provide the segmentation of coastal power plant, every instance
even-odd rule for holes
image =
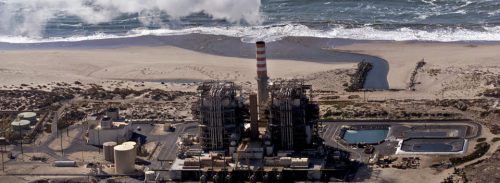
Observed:
[[[305,182],[483,183],[500,182],[500,0],[204,0],[0,0],[0,183],[62,183],[68,182],[103,183],[154,183],[187,182],[210,183],[282,183]]]
[[[256,44],[257,95],[251,93],[248,97],[248,107],[244,106],[244,98],[236,85],[232,82],[213,81],[204,83],[198,87],[199,95],[198,109],[200,124],[200,145],[203,150],[222,150],[228,151],[231,144],[233,146],[245,138],[250,138],[244,142],[262,141],[273,147],[268,149],[282,150],[286,151],[295,150],[302,150],[306,148],[311,148],[313,144],[319,144],[316,123],[319,116],[319,108],[317,104],[312,103],[310,98],[312,88],[311,85],[305,85],[303,81],[298,79],[286,80],[278,79],[270,85],[268,82],[269,78],[267,74],[265,42],[259,40]],[[244,136],[244,121],[251,121],[247,124],[250,135]],[[264,126],[265,128],[259,131],[259,126]],[[271,154],[276,153],[273,151],[265,154]]]
[[[203,80],[203,82],[171,83],[157,82],[155,87],[180,88],[185,90],[150,88],[142,82],[133,83],[142,90],[119,87],[120,83],[104,87],[93,84],[80,88],[83,83],[59,84],[56,93],[32,90],[8,93],[2,99],[13,100],[17,110],[10,109],[11,104],[0,106],[9,109],[0,111],[4,128],[0,133],[0,152],[2,156],[2,171],[7,175],[51,177],[49,181],[102,182],[212,182],[225,183],[248,182],[346,182],[351,181],[372,182],[364,168],[381,170],[391,168],[390,172],[416,172],[408,169],[429,168],[443,169],[459,165],[487,152],[496,139],[481,135],[481,129],[487,127],[466,119],[461,119],[457,111],[469,112],[473,110],[486,109],[493,102],[481,99],[439,100],[378,100],[359,96],[371,66],[369,62],[360,61],[357,68],[345,69],[350,79],[342,78],[346,83],[325,81],[322,74],[335,75],[341,72],[329,71],[313,75],[317,79],[278,78],[267,72],[266,42],[258,41],[255,45],[255,60],[251,60],[250,74],[246,75],[247,81],[229,80]],[[344,91],[332,90],[321,86],[312,88],[318,79],[326,85],[343,86]],[[16,100],[30,98],[27,94],[37,96],[22,103]],[[204,73],[209,73],[200,68],[188,68]],[[52,100],[33,104],[43,98]],[[448,178],[443,182],[452,182],[457,178]],[[493,104],[498,109],[499,102]],[[144,73],[152,71],[145,68]],[[46,106],[40,109],[35,106]],[[394,175],[383,175],[390,178]]]
[[[199,145],[181,145],[181,157],[175,160],[171,168],[171,177],[175,180],[194,180],[219,182],[223,180],[230,182],[231,179],[240,180],[273,182],[278,181],[301,180],[318,180],[328,171],[325,153],[318,156],[317,152],[321,149],[323,145],[318,133],[319,106],[312,101],[312,86],[304,84],[304,80],[294,79],[288,80],[280,79],[270,82],[267,72],[265,42],[257,41],[256,46],[257,93],[242,94],[238,86],[232,82],[224,81],[215,81],[205,82],[198,87],[199,99],[194,113],[198,115],[199,124]],[[203,151],[195,153],[198,147]]]

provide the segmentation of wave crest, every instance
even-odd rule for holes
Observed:
[[[278,25],[256,26],[207,27],[197,27],[181,29],[170,29],[166,28],[158,29],[134,29],[129,31],[125,34],[118,35],[114,34],[97,33],[89,36],[74,36],[66,38],[59,37],[47,38],[34,38],[18,36],[0,36],[0,42],[13,43],[32,43],[55,42],[72,42],[89,40],[112,39],[146,36],[160,36],[183,35],[196,33],[200,34],[219,35],[241,38],[241,42],[253,42],[259,40],[263,40],[269,42],[279,40],[285,37],[307,37],[330,38],[337,38],[361,40],[379,40],[402,41],[435,41],[442,42],[465,41],[500,41],[500,26],[487,27],[483,27],[483,30],[473,30],[462,28],[443,28],[432,30],[421,30],[409,28],[400,28],[392,30],[382,30],[367,26],[356,28],[348,28],[340,26],[326,30],[316,30],[300,24],[280,24]]]

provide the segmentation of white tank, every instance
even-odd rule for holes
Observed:
[[[18,114],[18,119],[21,120],[27,120],[31,122],[33,124],[37,122],[36,115],[38,115],[34,112],[23,112]]]
[[[114,147],[114,152],[115,168],[115,172],[119,174],[126,174],[133,173],[135,170],[135,166],[136,152],[134,146],[129,145],[125,144],[121,144]]]
[[[155,181],[155,172],[153,171],[146,171],[145,174],[145,182],[151,181]]]
[[[138,146],[136,142],[132,141],[128,141],[121,143],[123,144],[133,146],[135,151],[137,152],[138,148]]]
[[[114,162],[114,147],[118,144],[115,142],[109,141],[111,142],[106,142],[103,144],[104,158],[105,160],[110,162]]]
[[[75,167],[77,166],[76,161],[55,161],[54,164],[55,167]]]
[[[30,124],[31,122],[27,120],[21,120],[17,121],[13,121],[11,124],[11,127],[12,125],[14,131],[25,130],[29,130],[30,126]]]
[[[135,149],[137,145],[137,143],[133,141],[125,141],[127,142],[123,142],[122,145],[129,145],[134,147]]]

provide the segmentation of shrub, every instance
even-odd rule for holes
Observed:
[[[483,143],[476,144],[474,152],[469,155],[461,157],[454,158],[450,158],[450,162],[454,165],[459,165],[472,160],[479,158],[485,154],[489,150],[490,146],[488,143],[482,142]]]

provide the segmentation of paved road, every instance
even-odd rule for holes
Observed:
[[[192,134],[196,133],[198,123],[192,123],[182,124],[182,123],[176,125],[176,129],[174,133],[171,133],[166,136],[162,141],[163,145],[161,150],[158,156],[158,160],[161,161],[171,161],[175,160],[177,152],[177,146],[176,142],[179,136],[185,133],[189,133]]]
[[[339,126],[338,125],[328,124],[324,127],[326,128],[323,134],[321,134],[321,137],[325,140],[325,144],[331,147],[333,147],[338,148],[351,153],[351,159],[355,159],[359,161],[363,161],[364,158],[363,154],[349,147],[347,147],[337,141],[335,138]],[[355,155],[354,157],[352,156]]]
[[[67,154],[84,151],[96,151],[100,150],[96,147],[86,144],[81,138],[83,134],[85,128],[82,128],[82,125],[75,125],[68,127],[69,131],[77,130],[77,134],[72,134],[68,137],[64,132],[65,131],[60,131],[62,134],[57,135],[55,134],[50,134],[46,140],[38,144],[26,146],[25,144],[23,147],[23,152],[41,152],[45,153],[53,158],[57,160],[69,160],[64,156]],[[61,150],[54,150],[49,148],[49,144],[55,141],[60,142],[61,135],[63,141],[68,143],[70,138],[74,139],[72,143],[63,151],[64,155],[61,157]],[[14,150],[20,153],[20,146],[15,146]]]
[[[57,130],[58,119],[62,113],[72,102],[65,102],[56,112],[52,112],[52,133],[48,134],[48,136],[43,142],[39,142],[35,141],[33,145],[23,145],[23,152],[42,152],[53,158],[57,160],[67,160],[69,159],[64,155],[76,152],[87,151],[98,151],[98,148],[87,144],[83,141],[82,137],[86,128],[83,124],[69,126],[68,128],[61,130]],[[64,150],[62,156],[60,150],[54,150],[48,147],[51,142],[55,141],[60,142],[61,136],[63,141],[69,143],[71,138],[75,140],[66,148]],[[65,131],[72,131],[77,130],[76,134],[72,134],[68,137]],[[13,148],[13,150],[20,153],[21,146],[18,145]]]

